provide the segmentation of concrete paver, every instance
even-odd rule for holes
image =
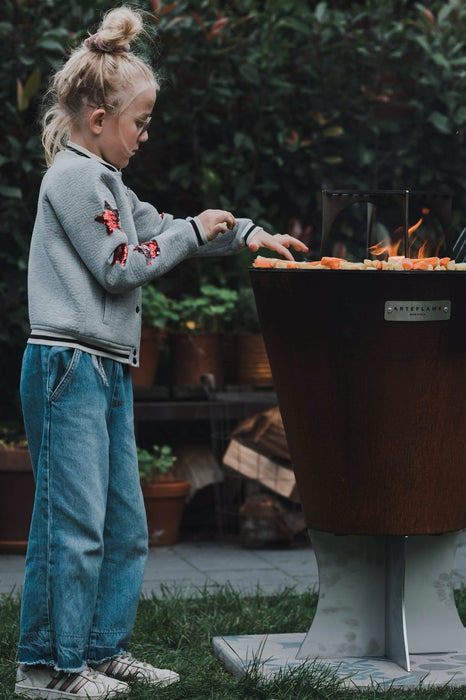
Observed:
[[[159,593],[163,587],[172,587],[185,595],[192,595],[206,587],[213,589],[221,585],[229,584],[236,590],[246,593],[255,592],[258,587],[269,593],[285,588],[300,586],[302,590],[310,584],[317,583],[317,568],[314,552],[310,546],[301,549],[279,550],[249,550],[238,544],[211,542],[182,542],[172,547],[158,547],[150,549],[143,585],[143,594]],[[25,559],[24,555],[0,554],[0,594],[17,593],[21,592],[23,582]]]
[[[143,586],[143,594],[159,594],[163,587],[173,588],[184,595],[194,595],[205,588],[212,589],[227,584],[235,590],[245,593],[256,592],[259,587],[265,594],[293,587],[297,592],[318,588],[317,562],[312,547],[304,545],[296,548],[282,548],[246,549],[240,544],[212,542],[181,542],[175,546],[150,548]],[[24,555],[0,554],[0,594],[20,594],[23,583],[25,559]],[[462,536],[456,553],[453,580],[455,588],[466,584],[466,530]]]

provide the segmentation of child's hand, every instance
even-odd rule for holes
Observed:
[[[233,229],[236,224],[236,220],[232,213],[224,210],[214,210],[210,209],[204,211],[196,217],[200,220],[206,234],[208,240],[212,240],[216,238],[218,234],[223,233],[228,229]]]
[[[309,248],[299,240],[287,234],[278,234],[272,235],[261,229],[250,238],[247,244],[251,251],[255,252],[261,247],[266,247],[279,253],[287,259],[292,261],[294,259],[291,253],[288,249],[291,245],[296,251],[307,252]]]

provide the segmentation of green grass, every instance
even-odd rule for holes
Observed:
[[[187,599],[175,591],[166,589],[161,596],[141,599],[131,649],[135,656],[159,666],[172,668],[181,674],[181,683],[156,691],[138,683],[132,684],[128,700],[146,700],[153,698],[164,700],[352,700],[356,697],[366,699],[383,698],[387,700],[464,700],[466,691],[462,688],[447,687],[404,689],[383,691],[376,688],[356,692],[343,689],[332,673],[316,664],[279,675],[272,680],[262,680],[256,664],[241,678],[233,677],[215,656],[212,647],[212,637],[245,634],[304,632],[309,628],[317,601],[316,595],[311,593],[300,594],[287,590],[279,594],[265,595],[258,591],[255,595],[244,597],[227,587],[221,587],[214,593],[200,590],[198,596]],[[13,700],[13,694],[19,621],[19,599],[12,596],[0,596],[0,700]],[[464,624],[466,620],[466,587],[456,592],[458,609]]]

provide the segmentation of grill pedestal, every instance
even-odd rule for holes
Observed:
[[[319,602],[313,622],[298,651],[297,658],[387,657],[408,671],[411,671],[410,654],[439,654],[466,651],[466,632],[458,616],[452,590],[451,575],[459,533],[450,533],[436,537],[424,536],[405,537],[361,536],[339,536],[310,530],[319,569]]]

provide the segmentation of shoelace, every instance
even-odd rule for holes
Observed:
[[[149,663],[139,661],[133,657],[130,653],[125,651],[126,652],[123,652],[118,656],[116,660],[124,660],[130,663],[136,663],[138,667],[143,667],[147,669],[150,669],[151,667]]]
[[[88,675],[91,680],[98,680],[100,675],[97,671],[88,666],[84,669],[82,673],[86,672],[85,673],[85,675]]]

